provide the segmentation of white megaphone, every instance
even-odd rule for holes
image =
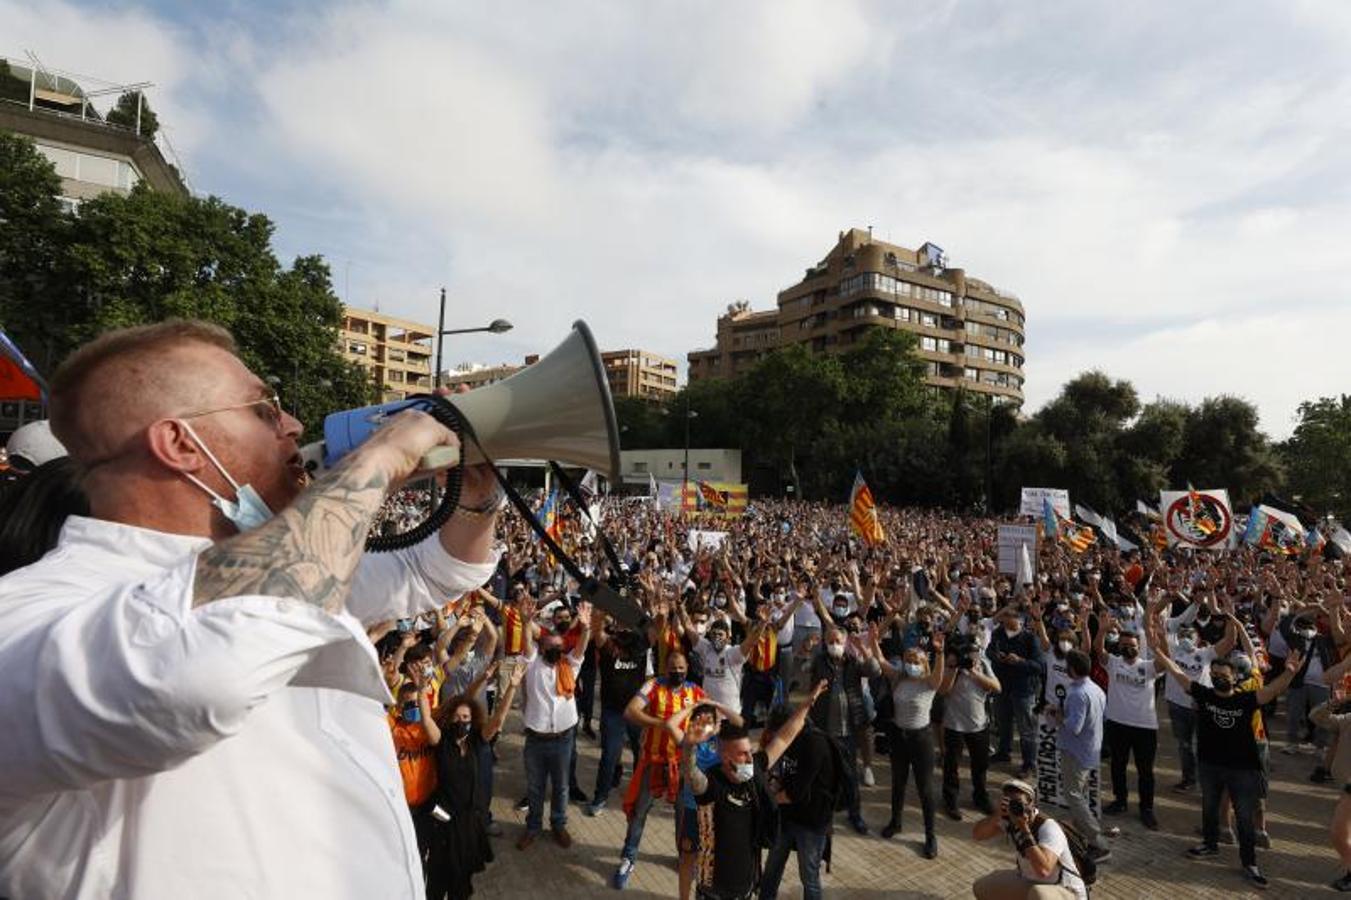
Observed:
[[[593,337],[585,322],[576,321],[570,334],[548,354],[505,380],[465,393],[445,397],[470,427],[477,441],[467,440],[463,448],[443,447],[432,451],[422,460],[424,470],[438,470],[460,464],[484,463],[484,453],[493,460],[525,459],[551,460],[596,471],[615,483],[620,475],[618,428],[607,378]],[[331,414],[324,421],[324,440],[306,446],[300,452],[311,475],[321,467],[329,468],[371,436],[387,419],[405,409],[428,409],[432,404],[424,398],[411,399]]]

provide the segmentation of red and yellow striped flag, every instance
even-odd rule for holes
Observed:
[[[875,502],[870,490],[859,471],[856,477],[851,493],[850,504],[850,519],[851,529],[862,537],[869,546],[877,546],[885,543],[886,537],[878,516]]]

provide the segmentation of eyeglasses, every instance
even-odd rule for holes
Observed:
[[[260,416],[279,433],[282,429],[283,419],[283,412],[279,396],[275,393],[269,396],[243,403],[196,412],[180,416],[183,419],[192,419],[227,411],[261,407]]]

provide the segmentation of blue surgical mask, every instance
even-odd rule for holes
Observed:
[[[904,672],[908,677],[915,678],[921,677],[924,671],[922,665],[915,663],[908,663],[904,664]]]
[[[190,473],[182,473],[212,498],[212,503],[242,534],[264,524],[273,517],[273,512],[250,484],[239,485],[203,441],[196,434],[190,425],[184,422],[184,427],[210,461],[235,490],[236,497],[234,501],[226,500]]]

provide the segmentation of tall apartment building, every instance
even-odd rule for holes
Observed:
[[[345,358],[357,363],[367,370],[381,393],[381,402],[400,400],[412,394],[427,392],[432,389],[431,371],[432,343],[436,330],[432,325],[415,322],[375,311],[346,307],[340,331],[341,348]]]
[[[1006,402],[1023,403],[1025,314],[1018,297],[948,266],[942,250],[929,242],[916,251],[875,239],[865,229],[842,231],[835,247],[796,284],[779,292],[776,309],[756,313],[739,303],[718,319],[716,347],[689,353],[690,379],[734,376],[774,348],[802,343],[815,353],[846,352],[873,327],[907,330],[918,337],[917,355],[926,365],[926,383],[942,389],[964,388]]]
[[[664,402],[677,394],[677,361],[640,349],[601,352],[602,361],[613,397],[639,397],[655,402]]]

